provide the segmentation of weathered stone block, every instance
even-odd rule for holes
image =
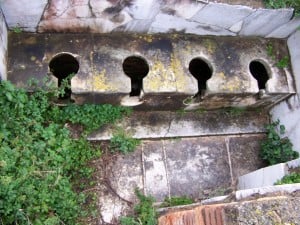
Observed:
[[[145,169],[144,173],[145,189],[145,194],[153,196],[158,201],[163,201],[169,194],[169,187],[167,174],[167,170],[165,162],[164,145],[164,141],[144,141],[143,144],[143,168]]]
[[[289,36],[298,29],[300,28],[300,18],[296,18],[292,20],[291,20],[285,24],[282,25],[274,30],[265,37],[267,38],[287,38]]]
[[[6,20],[9,27],[19,27],[23,30],[33,32],[35,32],[39,22],[43,14],[45,8],[48,2],[47,0],[32,1],[28,2],[27,0],[22,0],[14,1],[8,0],[4,0],[2,1],[1,2],[1,6],[5,15]]]
[[[155,18],[149,30],[149,33],[173,33],[174,31],[179,32],[188,33],[186,34],[208,35],[229,36],[234,36],[235,34],[221,27],[213,25],[195,22],[187,20],[184,19],[176,16],[165,14],[159,13]]]
[[[214,3],[209,3],[204,7],[197,12],[190,20],[195,21],[201,24],[215,25],[216,26],[222,27],[227,29],[229,28],[236,23],[242,20],[249,15],[255,11],[249,7],[242,6],[238,5],[233,5]]]
[[[245,18],[242,29],[239,33],[239,35],[244,36],[261,36],[263,37],[267,35],[275,29],[280,26],[286,23],[292,18],[293,14],[293,10],[291,9],[281,9],[277,10],[263,9],[258,9],[253,13],[249,16]]]
[[[287,168],[285,164],[284,163],[280,163],[275,165],[263,168],[242,176],[238,178],[238,189],[246,189],[257,188],[274,185],[274,183],[281,179],[283,176],[287,174]]]
[[[180,141],[174,140],[166,141],[165,144],[167,168],[169,176],[170,188],[171,196],[182,196],[186,195],[198,198],[210,191],[220,192],[225,191],[231,184],[231,179],[228,161],[226,160],[227,154],[223,137],[203,137],[201,138],[191,138],[179,140]]]
[[[115,104],[148,106],[150,108],[160,109],[162,101],[165,108],[177,109],[182,108],[186,110],[204,108],[210,109],[234,106],[267,106],[278,102],[294,93],[293,80],[289,68],[279,68],[275,66],[280,56],[288,54],[285,42],[281,40],[266,40],[257,38],[243,39],[232,37],[202,37],[194,35],[164,34],[156,35],[128,34],[113,33],[109,35],[89,34],[20,34],[10,33],[8,78],[22,87],[31,76],[40,79],[51,74],[49,66],[52,60],[62,54],[67,54],[78,64],[79,69],[75,71],[76,75],[71,82],[73,93],[78,94],[86,93],[92,96],[89,100],[95,103],[111,103]],[[260,80],[258,69],[249,70],[249,65],[254,62],[265,68],[265,80]],[[269,55],[265,46],[270,43],[276,51],[274,56]],[[131,63],[125,63],[127,59],[131,59]],[[259,87],[262,82],[264,87]],[[262,93],[259,89],[265,89]],[[81,99],[76,102],[82,103]]]

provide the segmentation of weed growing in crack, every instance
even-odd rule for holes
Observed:
[[[228,107],[223,109],[226,115],[233,116],[240,116],[246,112],[246,108],[244,107]]]
[[[186,205],[194,203],[194,200],[188,197],[184,196],[179,197],[177,196],[173,196],[169,198],[168,197],[164,199],[164,202],[159,206],[162,207],[170,207],[175,206]]]
[[[282,69],[288,67],[289,63],[289,57],[287,56],[285,56],[279,60],[276,64],[277,67]]]
[[[273,60],[277,60],[276,67],[279,67],[277,68],[281,69],[285,68],[289,66],[289,61],[290,61],[288,56],[284,56],[284,57],[280,59],[276,57],[276,54],[275,54],[273,45],[270,43],[267,44],[266,52],[267,50],[267,55],[273,59]]]
[[[120,129],[116,129],[118,130],[113,134],[113,136],[110,140],[110,150],[112,153],[116,152],[120,152],[124,154],[126,154],[134,151],[136,148],[141,142],[140,140],[134,138],[127,134],[124,130]]]
[[[135,193],[139,200],[139,203],[134,207],[135,215],[131,217],[122,217],[120,220],[121,225],[157,225],[157,213],[154,207],[153,208],[153,203],[156,202],[154,198],[150,196],[146,196],[142,194],[139,190],[135,190]]]

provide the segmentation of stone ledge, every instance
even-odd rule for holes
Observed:
[[[300,216],[298,209],[300,202],[300,197],[277,196],[279,197],[263,198],[255,200],[242,202],[236,202],[224,204],[197,206],[192,209],[182,209],[175,212],[171,210],[170,212],[160,216],[158,220],[158,225],[169,225],[173,224],[182,225],[232,225],[259,224],[266,224],[270,225],[277,224],[299,224]]]
[[[264,133],[265,131],[264,124],[268,124],[268,116],[264,113],[253,113],[253,111],[247,111],[239,113],[235,115],[227,111],[222,109],[218,111],[190,112],[183,112],[179,111],[177,112],[159,111],[149,112],[135,111],[129,118],[124,118],[121,122],[111,126],[104,126],[97,131],[89,135],[88,139],[93,141],[98,140],[109,140],[112,136],[117,126],[120,127],[130,134],[135,138],[141,139],[170,138],[174,138],[200,136],[223,135],[234,135]]]

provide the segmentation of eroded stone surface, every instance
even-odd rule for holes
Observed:
[[[248,137],[242,136],[232,137],[228,139],[229,149],[231,157],[231,160],[233,175],[236,179],[237,178],[248,173],[253,171],[257,168],[261,168],[267,166],[259,156],[260,150],[260,143],[266,138],[262,135],[253,135]],[[257,122],[249,119],[249,123],[255,123]]]
[[[141,139],[156,138],[167,138],[200,136],[217,135],[239,134],[248,133],[265,133],[264,124],[268,123],[269,117],[264,113],[253,113],[252,111],[236,112],[224,109],[219,111],[187,112],[166,112],[162,111],[158,112],[135,112],[129,117],[122,120],[117,126],[121,127],[133,136],[133,137]],[[114,131],[114,126],[105,126],[96,131],[89,136],[89,140],[108,140],[111,138]],[[243,149],[236,149],[239,153]],[[253,146],[254,148],[259,146]]]
[[[283,196],[267,198],[262,198],[250,201],[208,205],[190,207],[177,210],[175,209],[159,217],[158,224],[161,225],[183,224],[196,225],[202,224],[221,225],[225,224],[236,225],[261,224],[269,225],[280,224],[293,224],[298,225],[300,220],[298,211],[300,199],[299,197]]]
[[[182,196],[186,195],[191,196],[194,198],[199,198],[204,190],[227,189],[231,184],[231,179],[226,149],[224,145],[224,138],[204,138],[191,138],[179,140],[171,140],[166,143],[166,153],[168,173],[169,174],[170,190],[171,196]]]
[[[210,3],[203,8],[198,11],[191,19],[193,21],[200,22],[198,23],[213,25],[223,27],[227,29],[229,28],[236,23],[243,20],[244,18],[248,16],[256,10],[254,10],[248,7],[240,6],[235,6],[226,4]]]
[[[125,74],[122,67],[124,60],[128,57],[143,57],[150,68],[143,80],[140,95],[136,96],[141,108],[152,108],[161,109],[162,105],[168,107],[173,105],[175,109],[184,108],[188,110],[200,108],[216,108],[234,106],[261,106],[272,105],[294,93],[293,79],[289,67],[283,69],[276,67],[276,63],[284,56],[289,55],[284,41],[254,38],[245,39],[230,37],[201,37],[194,35],[140,35],[136,34],[124,35],[117,33],[109,35],[75,34],[17,34],[11,33],[9,39],[9,50],[8,79],[22,87],[31,76],[40,79],[51,74],[48,67],[51,59],[60,53],[69,53],[79,62],[79,70],[72,82],[72,92],[76,94],[87,93],[92,94],[91,103],[108,103],[130,105],[128,97],[134,87],[131,87],[131,78]],[[260,95],[257,81],[249,70],[249,64],[254,60],[261,60],[266,66],[270,78],[266,83],[265,95]],[[190,73],[190,62],[195,59],[203,59],[211,70],[211,77],[206,83]],[[272,56],[267,52],[267,47],[270,43],[276,50]],[[198,98],[188,98],[197,94]],[[200,88],[206,86],[205,91]],[[76,103],[82,103],[76,99]]]
[[[14,1],[8,0],[3,0],[0,4],[3,11],[5,15],[7,23],[10,28],[17,27],[21,28],[21,29],[26,31],[35,32],[37,29],[38,24],[43,14],[43,13],[48,1],[46,0],[33,1],[21,0]]]
[[[260,165],[256,162],[259,142],[264,135],[255,134],[257,135],[242,135],[237,137],[232,135],[185,138],[164,139],[150,140],[142,140],[141,145],[131,154],[113,156],[105,153],[97,164],[97,177],[99,193],[99,207],[101,214],[102,220],[108,223],[113,223],[122,215],[126,215],[137,201],[134,190],[136,188],[140,189],[144,194],[153,196],[157,201],[161,201],[165,198],[171,196],[188,196],[198,200],[231,193],[234,183],[235,177],[240,171],[232,173],[237,168],[242,168],[246,160],[250,167],[243,170],[245,171],[259,168]],[[246,159],[242,157],[238,154],[234,155],[237,149],[243,151],[246,155],[253,156]],[[251,140],[251,146],[246,145],[242,140],[243,138],[247,141]],[[226,140],[230,139],[230,144],[226,147]],[[237,157],[241,158],[240,162]]]
[[[262,9],[258,9],[258,10],[245,19],[243,25],[242,29],[239,33],[239,35],[246,36],[265,36],[267,35],[275,29],[276,29],[280,26],[288,22],[292,18],[293,14],[293,10],[289,9],[271,10]]]
[[[296,18],[294,19],[283,25],[282,25],[276,29],[266,36],[268,38],[286,38],[294,32],[300,27],[300,18]]]
[[[169,188],[167,172],[167,168],[164,150],[164,140],[160,141],[149,141],[143,142],[143,166],[145,170],[144,172],[145,186],[145,191],[147,195],[151,195],[155,197],[158,201],[162,201],[165,197],[169,196]]]

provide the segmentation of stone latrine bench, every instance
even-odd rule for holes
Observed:
[[[177,109],[181,108],[190,109],[204,108],[209,109],[234,106],[244,107],[249,106],[254,107],[271,106],[295,93],[294,82],[289,62],[285,68],[277,68],[277,63],[283,58],[289,55],[285,40],[275,39],[228,37],[219,37],[173,34],[157,34],[153,35],[131,34],[50,34],[10,33],[8,39],[8,79],[20,86],[26,86],[27,81],[32,77],[39,79],[49,76],[60,85],[62,79],[72,73],[76,74],[71,81],[72,98],[78,103],[86,102],[119,104],[156,109]]]

